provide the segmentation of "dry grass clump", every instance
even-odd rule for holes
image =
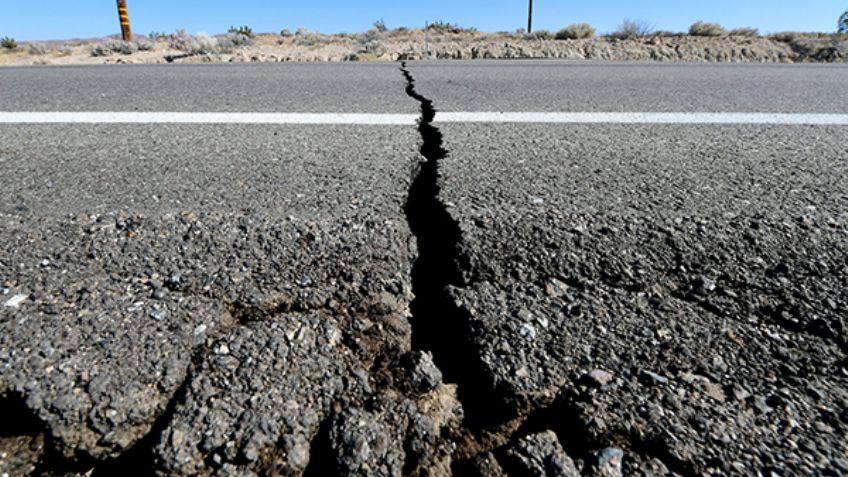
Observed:
[[[134,42],[129,42],[115,39],[111,39],[104,42],[98,43],[91,48],[91,56],[97,57],[108,56],[116,53],[126,55],[130,55],[138,50],[138,45]]]
[[[41,56],[51,53],[52,49],[47,45],[43,43],[27,43],[27,51],[30,55]]]
[[[689,36],[710,37],[719,37],[724,36],[728,33],[719,23],[707,23],[702,21],[698,21],[691,25],[689,31]]]
[[[155,41],[142,37],[140,37],[134,41],[136,46],[139,51],[150,51],[154,50],[156,45]]]
[[[538,30],[533,32],[526,35],[525,38],[533,40],[555,40],[555,35],[551,32],[547,30]]]
[[[373,29],[359,36],[358,41],[361,47],[357,54],[370,54],[379,57],[386,53],[385,40],[384,33],[377,29]]]
[[[169,37],[169,46],[173,49],[184,52],[189,55],[206,55],[226,53],[230,53],[239,48],[249,46],[253,44],[253,38],[243,33],[230,33],[216,37],[213,37],[205,33],[199,33],[194,36],[189,35],[185,30],[178,30]]]
[[[587,39],[595,37],[596,31],[589,23],[581,23],[579,24],[572,24],[556,33],[555,38],[559,40],[566,40]]]
[[[729,34],[730,36],[745,37],[760,37],[760,31],[756,28],[744,27],[742,28],[737,28],[730,30]]]
[[[806,36],[800,32],[788,32],[779,32],[771,34],[769,38],[775,41],[787,43],[791,43],[796,41]]]
[[[303,28],[298,28],[295,33],[293,41],[294,45],[311,47],[324,45],[333,41],[325,35],[318,32],[313,32]]]
[[[438,33],[450,33],[454,34],[465,33],[472,33],[477,32],[477,29],[473,27],[462,27],[457,24],[452,24],[448,22],[441,21],[437,21],[427,25],[425,30],[432,31]]]
[[[66,57],[70,56],[74,54],[74,48],[68,44],[64,44],[55,50],[56,56],[62,57]]]
[[[617,30],[609,35],[611,38],[620,39],[628,39],[643,38],[651,36],[655,30],[652,23],[642,20],[637,20],[625,19],[619,26]]]

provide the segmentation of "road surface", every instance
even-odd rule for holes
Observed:
[[[5,69],[0,72],[0,241],[0,394],[5,411],[15,417],[0,436],[0,472],[109,474],[128,467],[161,473],[354,475],[536,473],[557,468],[566,475],[752,473],[840,475],[848,471],[848,361],[848,231],[848,106],[848,68],[837,66],[762,66],[493,61],[375,65],[247,65]],[[571,113],[532,117],[509,113]]]

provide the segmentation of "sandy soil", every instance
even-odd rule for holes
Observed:
[[[52,42],[42,45],[41,51],[26,44],[17,49],[0,51],[0,65],[156,64],[160,63],[237,62],[394,61],[406,59],[488,59],[541,58],[686,62],[745,62],[754,63],[845,62],[848,58],[848,38],[825,35],[801,35],[780,38],[760,37],[721,37],[659,36],[621,40],[606,38],[575,40],[542,39],[504,33],[456,32],[401,31],[327,35],[304,31],[289,35],[265,34],[257,36],[249,46],[210,48],[201,52],[192,52],[168,37],[158,39],[150,51],[136,51],[130,54],[112,53],[105,56],[92,56],[92,48],[109,40],[70,43]],[[212,41],[223,41],[218,37]]]

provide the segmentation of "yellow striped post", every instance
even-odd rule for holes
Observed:
[[[121,27],[123,41],[132,41],[132,35],[128,11],[127,4],[126,0],[117,0],[118,11]]]

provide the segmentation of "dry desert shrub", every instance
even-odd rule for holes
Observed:
[[[616,31],[609,35],[611,38],[620,39],[626,39],[643,38],[651,36],[654,31],[653,25],[649,22],[642,20],[638,20],[624,19]]]
[[[384,36],[382,32],[376,29],[373,29],[359,36],[358,40],[360,45],[359,54],[371,54],[377,57],[381,56],[386,53],[386,49],[384,41]]]
[[[145,38],[139,38],[134,41],[136,46],[139,51],[150,51],[155,49],[155,41]]]
[[[538,30],[533,32],[526,35],[526,39],[537,40],[551,40],[555,39],[555,35],[551,32],[547,30]]]
[[[744,27],[742,28],[738,28],[732,29],[729,33],[730,36],[753,37],[760,37],[760,31],[756,28]]]
[[[570,40],[594,38],[596,31],[589,23],[581,23],[579,24],[572,24],[556,33],[556,39],[561,40]]]
[[[436,21],[431,23],[426,26],[426,30],[438,33],[450,33],[454,34],[465,33],[472,33],[477,32],[477,29],[473,27],[462,27],[457,24],[452,24],[448,22],[442,21]]]
[[[217,46],[214,52],[221,53],[230,53],[239,48],[250,46],[254,43],[253,37],[251,37],[241,33],[230,33],[213,39],[217,42]]]
[[[298,28],[295,33],[293,43],[298,46],[304,46],[309,47],[320,46],[329,42],[332,41],[320,33],[310,31],[304,28]]]
[[[381,33],[384,33],[389,31],[389,29],[383,19],[378,19],[380,20],[375,21],[373,25],[374,29]]]
[[[207,55],[223,53],[229,53],[238,48],[249,46],[253,44],[253,40],[250,36],[240,33],[231,33],[218,37],[213,37],[205,33],[199,33],[193,37],[187,34],[185,30],[178,30],[169,37],[169,44],[171,48],[181,51],[189,55]]]
[[[27,46],[27,50],[30,55],[35,55],[39,56],[48,54],[52,51],[50,47],[43,43],[28,43]]]
[[[63,44],[63,45],[59,47],[56,51],[56,55],[61,57],[65,57],[70,56],[74,53],[74,51],[73,47],[67,44]]]
[[[98,57],[105,56],[109,56],[115,53],[130,55],[138,50],[138,45],[134,42],[129,42],[115,39],[111,39],[104,42],[98,43],[91,48],[91,56]]]
[[[714,23],[708,23],[699,21],[691,25],[689,32],[689,36],[710,37],[717,37],[724,36],[728,33],[720,24]]]

